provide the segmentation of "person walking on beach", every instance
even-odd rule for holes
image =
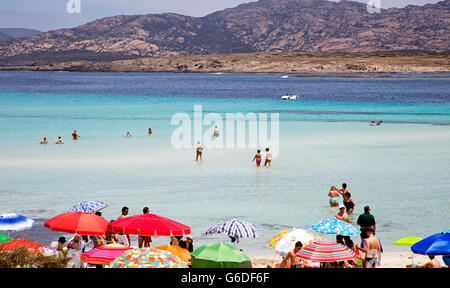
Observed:
[[[54,143],[57,144],[64,144],[64,142],[62,138],[61,137],[61,136],[58,137],[58,141]]]
[[[72,134],[73,140],[77,140],[78,138],[79,137],[80,137],[75,129],[74,132]]]
[[[142,245],[144,245],[144,247],[150,247],[150,243],[152,242],[151,236],[139,236],[138,243],[138,247],[141,248],[142,248]],[[148,207],[144,207],[143,210],[143,214],[149,214],[150,212]]]
[[[366,235],[365,231],[371,228],[373,231],[374,236],[376,232],[376,225],[375,218],[371,213],[370,215],[371,210],[369,206],[365,206],[364,209],[364,213],[359,216],[357,220],[357,225],[360,225],[361,237],[363,240]]]
[[[200,143],[200,141],[198,141],[196,149],[196,161],[198,161],[199,156],[200,158],[201,162],[202,161],[202,157],[203,147]]]
[[[42,141],[41,139],[40,145],[41,144],[48,144],[48,142],[45,136]]]
[[[383,253],[383,248],[381,244],[380,240],[374,237],[374,230],[370,228],[365,230],[366,236],[366,238],[362,240],[361,245],[362,246],[357,248],[361,251],[364,252],[365,256],[364,264],[365,268],[375,268],[378,262],[379,263],[380,261],[381,253]]]
[[[270,151],[269,153],[269,147],[267,147],[266,150],[266,157],[264,166],[266,166],[268,163],[270,168],[271,167],[272,155]]]
[[[338,198],[340,194],[335,186],[332,186],[329,192],[328,196],[330,197],[330,202],[329,200],[330,207],[335,207],[339,205],[339,200]]]
[[[260,167],[262,159],[262,157],[260,153],[262,151],[258,150],[257,151],[257,152],[254,157],[252,161],[253,163],[256,159],[256,166],[259,167]]]
[[[355,203],[354,202],[351,198],[351,194],[352,193],[348,192],[344,195],[344,198],[343,203],[346,209],[346,211],[348,214],[352,214],[354,210]]]
[[[340,204],[339,208],[339,212],[335,215],[335,219],[336,218],[345,222],[350,223],[350,221],[348,215],[345,211],[345,206],[342,204]]]

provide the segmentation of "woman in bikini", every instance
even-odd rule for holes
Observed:
[[[259,167],[260,167],[262,159],[261,153],[260,152],[262,151],[258,150],[257,151],[257,152],[254,157],[252,161],[252,162],[256,160],[256,166]]]
[[[335,207],[339,205],[339,200],[338,198],[340,194],[335,186],[332,186],[329,192],[328,196],[330,197],[330,201],[329,202],[331,207]]]

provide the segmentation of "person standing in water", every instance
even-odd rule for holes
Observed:
[[[335,215],[335,219],[336,218],[345,222],[350,223],[350,221],[348,215],[345,211],[345,206],[342,204],[340,204],[339,208],[339,212]]]
[[[130,135],[132,134],[128,131],[127,131],[125,136],[128,137],[132,136]]]
[[[338,190],[341,195],[343,196],[350,191],[348,189],[347,186],[347,184],[346,183],[342,183],[342,188],[339,190]]]
[[[148,132],[147,135],[152,135],[152,132],[151,128],[148,128]]]
[[[58,137],[58,141],[54,143],[57,144],[64,144],[64,142],[62,138],[61,137],[61,136]]]
[[[267,146],[266,151],[266,157],[264,166],[266,166],[268,163],[270,168],[271,167],[272,155],[270,151],[269,153],[269,149]]]
[[[330,201],[329,202],[331,207],[334,207],[339,205],[339,199],[338,199],[340,194],[335,186],[332,186],[329,192],[328,196],[330,197]]]
[[[41,144],[48,144],[48,142],[45,136],[42,141],[41,139],[40,145]]]
[[[375,122],[373,120],[370,124],[370,126],[375,126]]]
[[[77,140],[78,137],[80,137],[75,129],[74,132],[72,134],[73,140]]]
[[[260,152],[262,151],[258,150],[257,151],[257,152],[254,157],[252,161],[252,162],[256,160],[256,166],[259,167],[260,167],[262,159],[261,153]]]
[[[219,137],[219,130],[217,126],[215,126],[214,133],[214,137]]]
[[[349,214],[353,213],[355,204],[353,200],[352,198],[351,200],[351,194],[350,192],[346,192],[348,193],[344,194],[344,198],[343,203],[346,208],[346,212]]]
[[[202,160],[202,155],[203,147],[200,143],[200,141],[198,141],[196,151],[196,161],[198,161],[199,156],[200,158],[201,162]]]

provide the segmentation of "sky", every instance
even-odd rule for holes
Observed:
[[[216,11],[238,6],[240,4],[250,2],[257,2],[254,0],[0,0],[0,28],[28,28],[43,31],[75,27],[100,18],[118,15],[149,14],[154,14],[170,12],[196,17],[200,17]],[[383,8],[397,7],[400,8],[410,5],[421,5],[439,2],[439,0],[378,0]],[[81,10],[80,13],[68,13],[66,7],[68,1],[79,1]],[[357,0],[366,4],[369,0]],[[336,3],[340,0],[334,0]]]

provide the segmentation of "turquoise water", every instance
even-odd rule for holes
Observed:
[[[303,228],[322,219],[333,217],[337,208],[329,208],[327,195],[330,187],[346,182],[356,204],[356,211],[350,218],[353,224],[365,205],[370,205],[377,221],[377,234],[386,250],[406,249],[391,245],[396,239],[406,236],[424,237],[450,228],[450,195],[449,188],[450,106],[449,79],[361,79],[317,78],[281,79],[281,75],[263,74],[259,75],[237,74],[221,75],[197,74],[12,72],[0,72],[0,213],[12,212],[29,216],[38,222],[32,230],[22,232],[22,236],[48,244],[60,235],[42,227],[45,221],[84,200],[100,200],[110,203],[102,212],[107,220],[117,219],[123,206],[129,207],[131,215],[141,213],[143,206],[149,206],[151,211],[189,225],[195,238],[195,246],[218,241],[230,242],[227,237],[202,235],[210,226],[224,219],[238,218],[261,226],[266,237],[259,239],[241,239],[240,247],[251,256],[271,256],[273,252],[263,243],[283,229],[292,227]],[[193,115],[194,105],[202,105],[203,113],[216,112],[225,117],[225,113],[279,113],[279,153],[271,168],[256,168],[251,161],[255,152],[253,148],[225,148],[205,149],[203,163],[195,163],[195,149],[174,149],[170,138],[176,127],[169,122],[175,113]],[[278,98],[287,92],[300,95],[301,101],[282,101]],[[77,142],[70,139],[74,128],[81,136]],[[371,121],[384,120],[378,128],[367,125]],[[158,237],[154,244],[167,244],[167,237]],[[65,145],[53,145],[59,135],[65,140]],[[44,135],[49,141],[48,145],[38,145]],[[149,126],[154,131],[152,136],[145,135]],[[126,131],[131,131],[132,137],[124,137]]]

